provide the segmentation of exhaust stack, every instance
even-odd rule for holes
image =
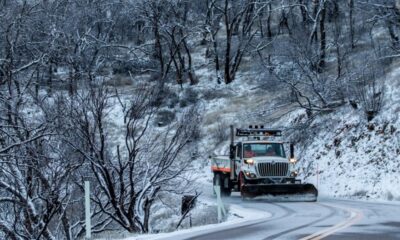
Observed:
[[[235,179],[235,154],[236,150],[234,144],[234,126],[232,125],[230,125],[231,139],[230,148],[230,152],[229,156],[230,160],[230,170],[231,168],[230,175],[230,179],[233,180]]]
[[[290,143],[290,158],[293,159],[294,157],[294,144],[292,143]]]

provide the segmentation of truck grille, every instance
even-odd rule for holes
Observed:
[[[272,163],[268,162],[270,163],[259,163],[258,166],[258,171],[261,177],[262,176],[264,177],[269,176],[287,176],[288,170],[288,163],[284,163],[280,162]]]

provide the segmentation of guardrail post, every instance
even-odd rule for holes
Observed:
[[[214,190],[216,194],[217,198],[217,202],[218,218],[218,222],[221,223],[222,221],[222,215],[226,216],[226,211],[223,204],[221,196],[220,186],[214,186]]]
[[[85,192],[85,221],[86,235],[85,239],[87,240],[90,240],[91,238],[91,223],[90,204],[90,184],[89,180],[84,182],[85,186],[84,188]]]
[[[317,172],[316,176],[317,174],[316,178],[317,177],[316,187],[318,190],[319,186],[319,165],[317,162]]]

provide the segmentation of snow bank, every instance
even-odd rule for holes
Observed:
[[[144,235],[127,238],[124,240],[166,240],[171,239],[175,240],[179,239],[188,238],[216,231],[220,231],[233,228],[239,227],[245,225],[253,224],[259,221],[264,220],[271,217],[271,213],[263,211],[246,208],[242,206],[234,204],[230,204],[230,213],[228,217],[227,221],[219,224],[213,224],[202,226],[192,228],[169,233],[153,234]]]

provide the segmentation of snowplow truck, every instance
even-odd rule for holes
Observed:
[[[236,128],[236,135],[233,126],[230,126],[231,138],[229,156],[219,156],[211,157],[211,168],[214,176],[213,181],[214,186],[220,186],[222,196],[230,196],[232,191],[238,191],[243,199],[263,196],[276,197],[286,199],[293,199],[301,201],[317,201],[318,192],[314,185],[307,183],[302,183],[300,179],[296,179],[298,173],[295,168],[296,162],[294,155],[294,145],[290,143],[282,141],[282,131],[274,129],[267,129],[262,125],[250,125],[249,128]],[[284,146],[290,144],[289,158],[287,156]],[[235,135],[238,139],[239,140],[235,140]]]

